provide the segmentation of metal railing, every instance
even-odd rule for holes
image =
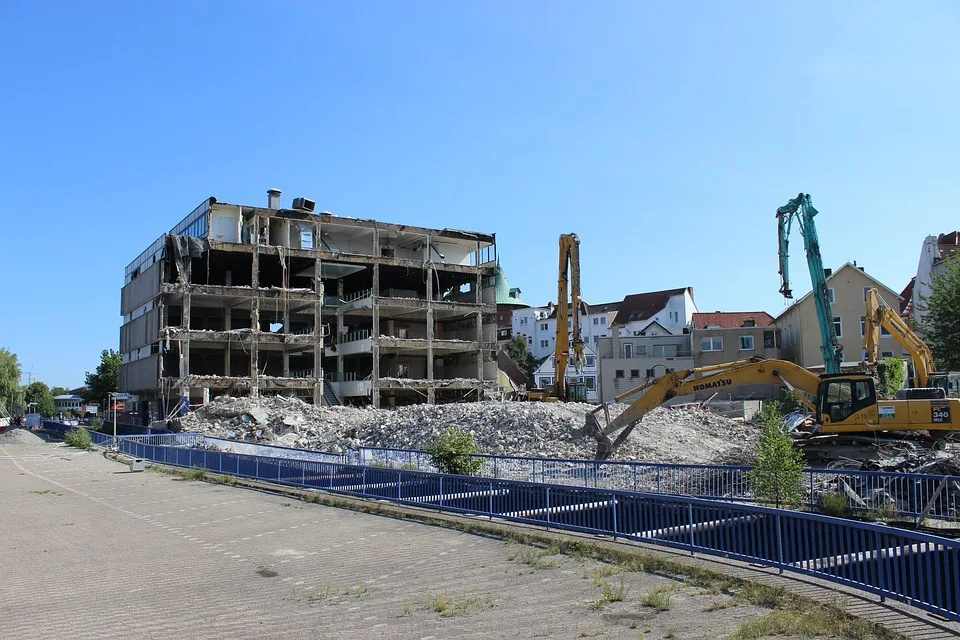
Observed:
[[[671,464],[475,455],[484,462],[478,475],[486,477],[660,494],[682,495],[739,502],[753,502],[755,498],[749,478],[752,467]],[[919,520],[928,518],[949,521],[960,521],[960,477],[888,472],[818,469],[806,469],[802,477],[806,505],[812,508],[822,507],[824,494],[838,493],[847,497],[848,507],[853,512],[881,511],[887,514]],[[433,472],[437,470],[426,451],[380,448],[361,448],[349,454],[348,460],[356,464],[406,468]]]
[[[372,297],[372,289],[366,289],[344,294],[342,302],[347,303],[365,299],[371,297]]]
[[[371,337],[371,331],[368,329],[361,329],[342,334],[338,337],[337,344],[342,344],[367,339]]]
[[[741,560],[816,577],[908,603],[954,620],[960,620],[960,542],[926,534],[802,512],[779,510],[747,504],[735,504],[695,498],[443,474],[241,454],[203,449],[152,445],[121,438],[118,446],[123,453],[164,464],[190,467],[272,483],[314,489],[436,509],[626,539]]]

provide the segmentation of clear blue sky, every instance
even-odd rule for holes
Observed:
[[[813,194],[826,266],[856,260],[881,281],[899,290],[914,274],[923,236],[960,228],[955,206],[960,124],[957,114],[960,35],[957,3],[599,2],[55,2],[4,0],[0,2],[0,60],[4,89],[0,105],[1,270],[0,345],[14,350],[33,375],[51,384],[80,385],[103,348],[117,347],[122,269],[145,247],[211,194],[227,202],[262,204],[268,186],[316,199],[319,208],[345,215],[435,227],[455,227],[496,233],[502,264],[527,301],[540,305],[555,296],[557,234],[574,230],[582,238],[583,290],[588,302],[613,301],[628,293],[692,285],[700,310],[783,310],[777,273],[775,208],[802,190]],[[810,288],[798,235],[792,264],[797,294]]]

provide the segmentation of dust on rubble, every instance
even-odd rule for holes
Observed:
[[[359,446],[416,449],[427,447],[448,427],[470,430],[482,452],[503,455],[564,458],[593,458],[597,442],[585,427],[586,415],[597,406],[579,403],[558,403],[486,402],[405,406],[392,410],[365,408],[314,406],[294,398],[276,396],[253,399],[222,397],[179,419],[183,430],[232,439],[335,452]],[[656,409],[646,415],[615,455],[615,459],[657,462],[742,464],[750,460],[758,429],[693,406]],[[619,413],[626,405],[612,406],[611,417]]]

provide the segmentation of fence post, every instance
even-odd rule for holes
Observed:
[[[689,530],[689,542],[691,546],[690,553],[691,556],[694,556],[694,524],[692,503],[688,503]]]
[[[612,513],[613,527],[613,536],[614,542],[617,538],[617,502],[615,494],[611,500]]]
[[[301,468],[302,473],[301,486],[305,486],[305,465],[302,465]]]
[[[259,472],[259,457],[255,457],[255,475],[256,479],[260,479]]]
[[[489,516],[491,520],[493,516],[494,504],[494,494],[493,483],[491,479],[489,482],[489,492],[490,490],[489,499]]]
[[[776,530],[778,553],[778,561],[779,565],[778,570],[781,575],[783,574],[783,566],[784,562],[783,557],[783,547],[781,525],[781,516],[778,512],[776,516]]]
[[[657,468],[657,488],[656,493],[661,493],[661,468],[662,468],[658,463]]]
[[[584,487],[589,487],[588,472],[588,464],[590,463],[584,462],[583,465]]]
[[[219,472],[222,473],[223,469],[223,453],[219,451],[218,455],[219,461]]]
[[[550,527],[551,518],[550,495],[550,488],[549,485],[546,489],[546,527],[548,531]]]
[[[885,576],[887,569],[885,549],[881,545],[880,533],[875,531],[874,533],[875,545],[874,545],[880,555],[878,559],[878,574],[879,588],[881,592],[880,597],[880,601],[881,603],[885,602],[885,596],[883,592],[885,589]],[[927,577],[932,579],[932,576]]]
[[[397,499],[402,501],[402,471],[398,471],[397,478]]]
[[[366,467],[362,467],[362,495],[366,495],[367,491],[366,490]]]
[[[439,507],[442,508],[443,504],[443,477],[441,474],[439,482]]]

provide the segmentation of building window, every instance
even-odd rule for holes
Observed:
[[[644,356],[646,355],[646,349],[645,345],[637,345],[635,349],[635,352],[637,357]]]
[[[827,297],[828,301],[830,304],[834,304],[835,300],[834,289],[832,288],[828,288],[827,291]]]
[[[600,320],[600,324],[604,326],[607,324],[607,318],[605,317],[601,317]]]
[[[754,336],[750,335],[743,335],[739,337],[739,350],[754,350]]]
[[[881,354],[881,358],[885,359],[894,357],[894,352],[890,351],[882,351]]]
[[[653,378],[655,374],[653,368],[651,368],[646,370],[646,374],[647,378]]]
[[[778,348],[781,346],[780,333],[776,330],[765,330],[763,335],[764,343],[764,348]]]
[[[837,339],[842,337],[842,316],[837,316],[833,318],[834,329]]]
[[[881,327],[881,336],[889,336],[891,335],[889,331],[884,327]]]
[[[596,378],[592,376],[585,376],[584,380],[587,391],[591,391],[595,390],[596,386]]]
[[[540,388],[544,388],[550,385],[551,383],[551,378],[547,377],[541,377],[540,380]]]
[[[707,337],[701,339],[701,352],[718,352],[723,350],[723,341],[722,337],[718,336],[716,337]]]
[[[585,359],[585,365],[588,367],[594,367],[595,365],[595,357],[593,356],[586,356]]]
[[[755,320],[749,319],[751,320],[744,320],[742,327],[747,328],[751,328],[756,326]]]
[[[599,325],[599,318],[595,317],[593,319],[593,325]]]
[[[654,345],[653,350],[653,357],[677,357],[677,345]]]
[[[617,369],[616,371],[615,369],[615,378],[619,379],[624,377],[624,370]]]
[[[546,348],[550,345],[549,344],[548,340],[541,340],[540,343],[540,347],[542,348]]]
[[[630,377],[633,378],[640,378],[639,369],[631,369],[630,372]]]
[[[863,287],[863,295],[864,301],[866,301],[868,292],[873,287],[868,287]]]
[[[866,325],[866,316],[860,316],[860,318],[861,337],[865,337]]]
[[[593,337],[593,341],[595,344],[598,343],[600,336],[598,335],[594,335]]]
[[[541,323],[541,325],[540,327],[542,331],[547,331],[548,329],[548,327],[547,323]]]
[[[633,357],[633,345],[628,343],[622,346],[623,352],[623,357],[628,359]]]
[[[527,340],[528,346],[532,346],[533,344],[533,338],[531,337],[527,337]]]

